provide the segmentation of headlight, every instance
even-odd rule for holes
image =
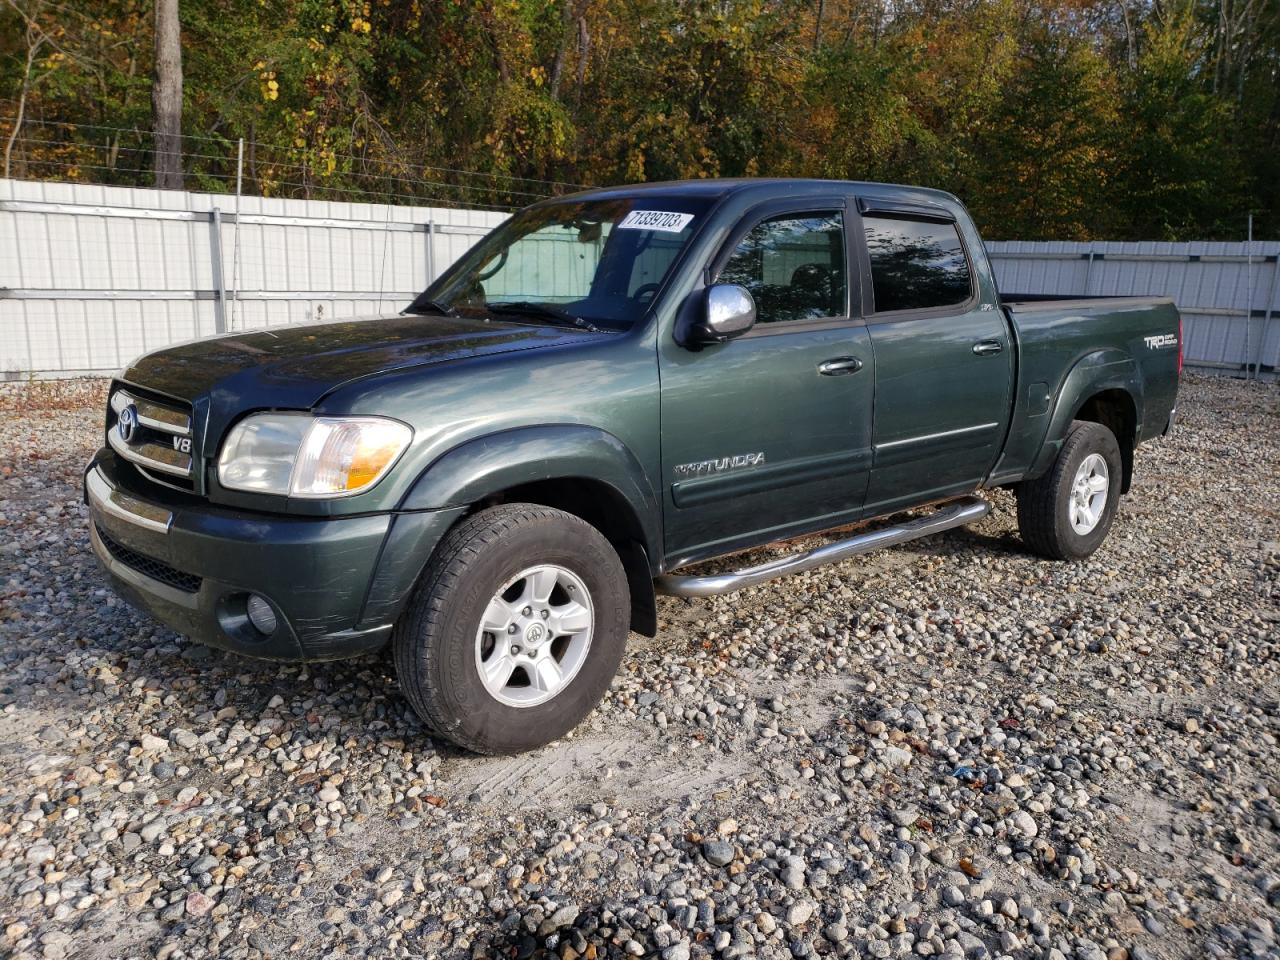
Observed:
[[[409,444],[413,430],[402,422],[376,417],[313,417],[299,412],[250,415],[235,426],[224,443],[218,462],[219,483],[230,489],[313,498],[345,496],[370,488],[381,478]]]

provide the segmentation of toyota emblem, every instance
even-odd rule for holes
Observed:
[[[119,414],[117,426],[121,439],[127,443],[131,443],[138,428],[138,412],[135,404],[129,404]]]

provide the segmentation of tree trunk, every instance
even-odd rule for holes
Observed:
[[[155,17],[155,61],[152,94],[155,187],[162,189],[183,189],[181,131],[183,92],[179,7],[178,0],[156,0]]]
[[[578,19],[579,41],[579,57],[577,67],[575,105],[580,107],[591,49],[591,36],[586,15],[584,14]]]
[[[26,101],[31,87],[31,77],[34,61],[43,43],[43,37],[35,37],[29,26],[25,34],[28,44],[21,88],[12,129],[5,145],[3,160],[3,177],[10,178],[12,150],[21,130],[24,121]]]
[[[560,37],[550,72],[549,83],[549,91],[553,99],[559,99],[564,66],[568,53],[568,49],[573,38],[571,30],[575,16],[575,11],[570,0],[563,0]]]
[[[1129,6],[1129,0],[1122,0],[1121,7],[1125,32],[1127,60],[1128,67],[1131,71],[1137,68],[1137,39],[1134,18]]]

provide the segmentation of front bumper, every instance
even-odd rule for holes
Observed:
[[[326,660],[358,655],[382,646],[434,546],[461,511],[425,511],[332,518],[295,518],[225,509],[180,493],[172,495],[141,487],[132,468],[104,449],[89,465],[84,475],[92,547],[119,594],[175,630],[208,645],[263,659]],[[245,605],[251,592],[264,597],[275,610],[278,626],[268,636],[249,623]]]

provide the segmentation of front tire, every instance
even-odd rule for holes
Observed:
[[[630,600],[625,570],[615,550],[595,528],[566,512],[531,504],[509,504],[486,509],[460,522],[440,543],[393,635],[395,669],[406,698],[423,721],[440,735],[469,750],[485,754],[511,754],[542,747],[577,726],[601,700],[619,666],[629,629]]]
[[[1103,424],[1085,421],[1073,421],[1062,447],[1050,470],[1042,477],[1020,483],[1016,490],[1018,521],[1023,541],[1035,552],[1052,559],[1077,560],[1086,558],[1098,549],[1108,533],[1117,510],[1123,474],[1120,450],[1114,434]]]

